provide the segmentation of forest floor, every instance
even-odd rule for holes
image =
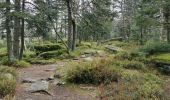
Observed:
[[[92,94],[88,91],[82,91],[79,89],[74,87],[62,85],[55,85],[50,82],[49,86],[49,90],[47,91],[51,94],[50,95],[45,93],[38,92],[32,93],[27,89],[30,88],[30,87],[32,83],[23,83],[22,81],[26,79],[33,80],[44,80],[54,75],[56,69],[57,64],[52,64],[54,65],[33,65],[33,66],[28,68],[18,69],[19,76],[17,84],[16,92],[15,96],[16,100],[94,100],[94,94],[92,97]],[[60,62],[61,64],[64,62]]]

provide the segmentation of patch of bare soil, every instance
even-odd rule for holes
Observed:
[[[28,91],[28,87],[29,89],[31,85],[34,80],[45,80],[52,76],[53,76],[54,73],[56,69],[56,65],[33,65],[32,67],[21,69],[18,70],[19,76],[17,84],[16,92],[15,96],[16,100],[96,100],[94,96],[90,93],[85,93],[77,91],[68,87],[69,86],[61,85],[56,85],[49,82],[49,87],[48,92],[46,91],[40,91],[32,92]],[[23,83],[23,80],[30,80],[32,82],[25,83]]]

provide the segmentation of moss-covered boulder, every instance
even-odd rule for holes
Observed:
[[[156,55],[151,57],[152,60],[161,70],[163,72],[166,74],[170,75],[170,53],[165,53],[167,54],[162,54]]]
[[[50,51],[59,50],[65,48],[61,45],[57,44],[44,44],[42,45],[35,45],[34,48],[38,54],[39,53]]]
[[[67,52],[66,50],[62,49],[61,50],[51,51],[44,52],[40,54],[39,53],[39,57],[47,59],[52,58],[56,58],[63,54]]]

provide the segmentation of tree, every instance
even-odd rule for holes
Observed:
[[[13,61],[13,57],[12,44],[12,37],[10,27],[11,17],[9,16],[10,14],[10,7],[11,3],[10,5],[10,0],[6,0],[6,21],[5,25],[7,37],[7,52],[8,58],[8,62],[12,62]]]
[[[24,18],[22,18],[21,23],[21,42],[20,55],[19,59],[22,60],[23,53],[24,49],[24,44],[25,44],[24,40],[25,36],[24,38],[25,32],[25,22]],[[22,13],[24,13],[25,7],[25,0],[22,0]]]
[[[21,32],[20,28],[21,29],[20,23],[20,19],[19,16],[21,7],[20,6],[21,1],[19,0],[15,0],[15,7],[13,8],[15,8],[14,23],[14,39],[13,48],[13,52],[15,59],[19,59],[19,47],[20,49],[19,43],[20,43],[19,39]]]

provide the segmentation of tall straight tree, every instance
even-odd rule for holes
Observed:
[[[24,16],[21,21],[22,24],[21,29],[21,42],[20,55],[19,59],[21,60],[23,55],[24,47],[24,40],[25,30],[24,32],[25,27],[25,23]],[[22,13],[24,13],[25,7],[25,0],[22,0]]]
[[[165,0],[164,4],[165,3],[163,6],[164,12],[163,11],[164,15],[164,22],[165,20],[164,24],[167,35],[167,42],[170,43],[170,1],[169,0]]]
[[[67,7],[68,15],[68,47],[70,51],[72,48],[72,4],[71,6],[72,0],[66,0]]]
[[[18,15],[20,12],[20,7],[21,9],[20,4],[20,0],[15,0],[15,10],[14,23],[14,37],[13,50],[14,55],[15,59],[18,59],[19,57],[19,44],[20,30],[20,17],[19,19]]]
[[[9,16],[10,10],[10,0],[6,0],[6,6],[7,4],[6,9],[6,23],[5,24],[7,25],[5,25],[7,36],[7,52],[8,58],[8,62],[12,62],[13,57],[12,44],[12,37],[11,33],[10,26],[11,17]]]

